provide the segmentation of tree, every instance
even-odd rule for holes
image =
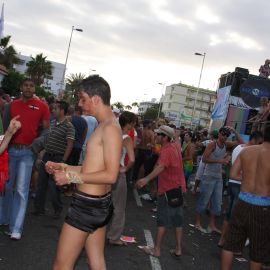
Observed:
[[[132,106],[128,105],[126,105],[125,108],[127,110],[131,110],[132,108]]]
[[[116,103],[112,104],[112,106],[117,108],[121,111],[125,110],[124,109],[124,106],[122,102],[114,102]]]
[[[2,82],[2,87],[5,92],[11,96],[18,96],[20,93],[20,86],[25,77],[24,75],[19,73],[19,72],[14,71],[10,71],[8,75],[4,77],[4,78]]]
[[[26,64],[27,66],[26,74],[30,76],[30,78],[34,81],[37,86],[39,86],[44,83],[44,79],[52,74],[53,67],[51,62],[46,60],[47,57],[41,53],[37,55],[35,56],[37,57],[31,57],[31,60]]]
[[[66,91],[70,92],[74,92],[79,86],[81,84],[82,80],[86,78],[86,75],[81,73],[74,73],[70,74],[67,78],[66,83]]]
[[[159,104],[153,104],[149,109],[148,107],[144,115],[143,114],[144,118],[145,119],[153,120],[157,119],[159,110]],[[164,113],[162,112],[160,112],[159,118],[164,118]]]
[[[18,59],[17,53],[15,49],[12,45],[9,45],[10,40],[11,36],[7,36],[0,39],[0,64],[4,65],[8,70],[12,70],[14,64],[18,64],[20,61],[19,57]]]
[[[139,107],[139,106],[138,102],[134,102],[130,105],[133,107]]]

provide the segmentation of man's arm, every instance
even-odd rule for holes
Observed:
[[[242,181],[242,170],[241,157],[241,153],[240,153],[237,158],[233,164],[231,168],[230,174],[230,178],[235,180]]]
[[[240,144],[244,144],[245,143],[242,139],[240,135],[234,128],[230,127],[228,127],[232,133],[233,132],[236,136],[236,139],[238,140],[230,142],[226,142],[226,147],[234,147]]]
[[[67,142],[67,144],[64,155],[62,160],[64,161],[62,162],[66,162],[68,158],[69,157],[71,152],[72,152],[74,141],[73,139],[69,139],[68,137]]]
[[[210,157],[211,153],[215,150],[216,144],[216,142],[212,142],[210,143],[209,143],[204,152],[202,157],[202,161],[205,163],[213,163],[226,164],[229,162],[225,159],[216,160],[210,159]]]
[[[116,126],[111,125],[104,128],[102,139],[103,147],[104,165],[104,169],[100,171],[89,173],[80,173],[76,172],[75,178],[80,182],[86,184],[114,184],[117,178],[119,171],[120,160],[122,143],[121,130]],[[66,172],[60,171],[56,170],[58,171],[54,171],[54,177],[57,185],[64,185],[68,183]],[[67,172],[71,172],[69,165],[67,171]]]
[[[160,165],[158,164],[151,173],[146,176],[147,177],[142,178],[136,182],[136,187],[140,189],[141,188],[145,186],[147,184],[152,180],[157,177],[160,173],[164,171],[165,167],[164,165]]]
[[[9,143],[12,137],[17,131],[17,130],[21,128],[21,123],[18,121],[16,120],[20,117],[18,115],[11,120],[7,130],[5,133],[4,138],[0,146],[0,154],[2,154],[8,146]]]
[[[128,157],[128,163],[126,167],[122,167],[120,168],[120,172],[123,173],[129,170],[133,165],[135,161],[134,146],[132,141],[130,137],[127,137],[123,142],[123,146],[126,148]]]

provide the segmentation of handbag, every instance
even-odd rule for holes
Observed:
[[[168,204],[170,207],[178,207],[183,205],[183,196],[181,187],[177,187],[179,188],[176,188],[169,190],[165,192],[165,196]]]

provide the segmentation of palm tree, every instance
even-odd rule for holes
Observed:
[[[133,107],[139,107],[139,106],[138,102],[134,102],[130,105]]]
[[[27,66],[26,74],[30,76],[30,77],[35,83],[35,84],[39,86],[44,83],[44,79],[52,74],[53,67],[51,62],[46,60],[47,57],[41,53],[37,55],[36,56],[35,58],[31,56],[31,60],[26,64]]]
[[[82,80],[86,78],[86,75],[81,73],[76,73],[74,74],[75,73],[71,74],[67,77],[66,84],[67,82],[66,89],[68,91],[73,91],[71,92],[75,91],[76,87],[77,89],[78,87],[82,81]]]
[[[124,106],[122,102],[114,102],[116,103],[112,104],[112,106],[117,108],[121,111],[125,110],[124,109]]]
[[[7,36],[0,39],[0,64],[4,65],[8,70],[9,70],[13,69],[13,65],[16,64],[17,64],[21,61],[20,60],[17,55],[17,53],[15,49],[12,45],[9,45],[10,40],[11,36]]]

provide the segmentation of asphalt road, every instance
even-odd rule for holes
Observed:
[[[106,245],[105,254],[107,266],[107,270],[119,270],[123,269],[134,270],[149,270],[153,269],[172,270],[186,269],[195,270],[216,270],[220,268],[220,250],[217,246],[218,236],[214,234],[203,234],[192,227],[188,224],[194,224],[194,211],[195,199],[190,193],[187,197],[188,206],[185,210],[185,219],[183,243],[183,254],[180,260],[177,260],[169,254],[169,250],[174,247],[174,235],[173,231],[168,231],[163,243],[161,256],[158,261],[149,256],[144,254],[137,246],[146,244],[145,232],[150,232],[154,239],[156,224],[155,214],[151,210],[154,206],[152,202],[142,200],[143,207],[137,207],[132,190],[130,189],[128,195],[126,214],[126,223],[124,235],[135,236],[138,243],[122,247],[117,247]],[[56,220],[49,216],[35,217],[31,215],[32,207],[32,201],[30,198],[23,235],[21,241],[11,241],[3,232],[5,228],[1,227],[0,238],[0,270],[47,270],[51,269],[59,235],[65,214],[64,212],[60,220]],[[88,269],[84,252],[83,250],[75,266],[75,270],[83,270]],[[241,270],[248,269],[248,262],[238,262],[235,258],[233,269]],[[69,203],[69,198],[64,198],[65,210]],[[243,256],[247,259],[247,251],[246,249]],[[153,268],[152,264],[160,263]],[[49,203],[47,208],[51,209]]]

